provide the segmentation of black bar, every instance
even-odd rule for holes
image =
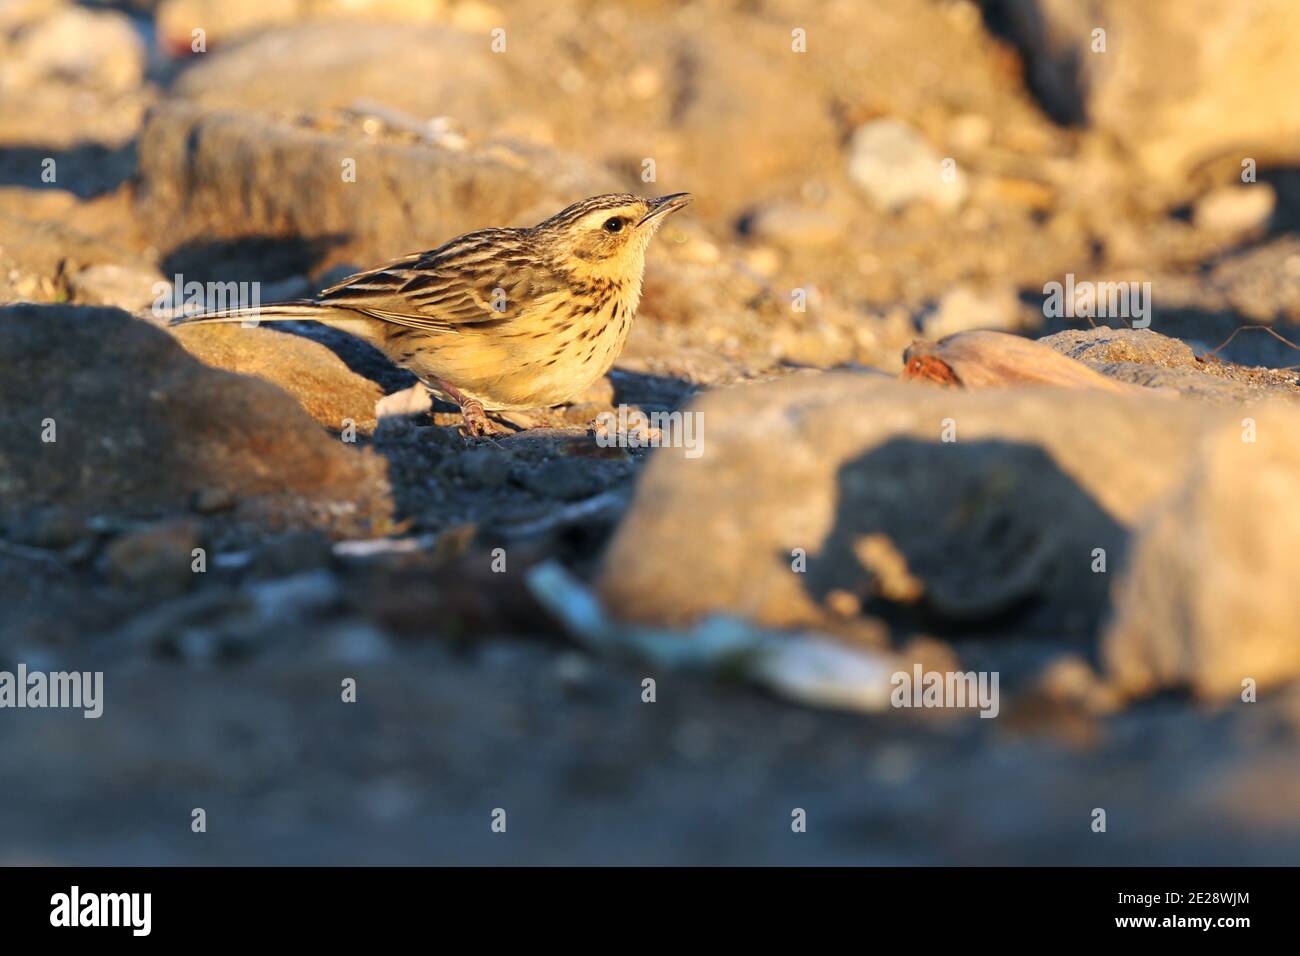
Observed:
[[[1253,930],[1284,927],[1294,872],[1282,869],[1206,868],[1007,869],[999,868],[752,869],[270,868],[12,868],[0,871],[0,917],[8,941],[65,939],[74,931],[81,942],[132,938],[144,924],[142,905],[114,927],[52,926],[52,918],[76,885],[83,915],[98,911],[103,894],[149,894],[148,939],[213,944],[248,942],[263,928],[308,943],[372,942],[384,936],[477,927],[494,937],[521,928],[539,943],[552,927],[559,938],[614,921],[624,932],[669,938],[666,934],[705,924],[737,939],[763,934],[775,923],[819,935],[836,927],[864,942],[940,937],[1031,941],[1050,931],[1063,941],[1084,938],[1185,939],[1195,934],[1230,943]]]

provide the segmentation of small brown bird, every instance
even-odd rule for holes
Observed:
[[[531,228],[489,228],[460,236],[431,251],[410,255],[348,278],[308,300],[181,317],[171,324],[299,319],[312,320],[346,331],[376,346],[395,363],[414,372],[432,393],[459,406],[470,434],[487,435],[494,429],[485,411],[534,408],[571,402],[611,368],[624,346],[640,300],[646,247],[665,217],[690,202],[690,194],[678,193],[649,200],[629,194],[600,195],[580,201]]]

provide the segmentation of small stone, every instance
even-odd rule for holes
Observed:
[[[196,574],[193,568],[194,549],[199,548],[201,525],[191,518],[163,522],[123,535],[110,544],[105,554],[106,570],[116,585],[146,592],[155,597],[177,596],[190,589],[195,582]]]
[[[351,422],[358,434],[367,435],[373,432],[380,389],[376,383],[353,371],[335,351],[320,343],[265,327],[242,327],[238,322],[180,326],[170,331],[184,348],[207,365],[262,379],[289,393],[320,424],[337,434]]]
[[[565,652],[555,659],[554,666],[554,675],[563,687],[570,690],[578,689],[592,682],[593,670],[590,661],[585,655],[575,652]]]
[[[949,141],[964,150],[971,151],[981,150],[987,147],[992,138],[993,124],[986,116],[972,113],[964,113],[953,118],[948,125],[947,132]]]
[[[69,285],[76,302],[92,305],[116,306],[134,314],[149,312],[158,295],[158,285],[167,286],[160,274],[147,268],[116,264],[90,265],[69,277]]]
[[[195,511],[201,514],[212,514],[232,510],[236,504],[235,496],[227,489],[214,487],[200,489],[195,493],[192,506]]]
[[[862,612],[861,600],[856,594],[844,589],[832,589],[826,596],[825,603],[829,610],[840,617],[849,618],[855,617]]]
[[[744,264],[755,273],[760,276],[767,278],[774,276],[779,270],[781,266],[781,256],[777,250],[769,246],[758,246],[746,251],[744,255]]]
[[[1193,350],[1181,340],[1164,336],[1148,329],[1122,329],[1096,328],[1092,329],[1071,329],[1038,339],[1041,344],[1049,346],[1067,356],[1099,370],[1116,363],[1127,362],[1167,368],[1196,368],[1198,364]]]
[[[860,537],[853,547],[854,553],[862,564],[873,576],[873,584],[878,593],[889,601],[906,604],[916,602],[924,595],[924,584],[910,572],[906,559],[889,536],[882,533],[873,533]]]
[[[1196,228],[1207,232],[1236,235],[1261,231],[1266,228],[1277,204],[1277,195],[1272,186],[1267,183],[1256,182],[1252,184],[1225,187],[1213,190],[1197,200],[1193,208],[1193,222]]]
[[[379,418],[414,415],[428,412],[432,404],[428,389],[418,383],[400,391],[385,395],[376,402],[374,415]]]
[[[55,80],[75,83],[111,94],[125,93],[139,87],[143,79],[145,64],[144,44],[127,16],[115,11],[100,11],[68,6],[34,22],[20,33],[0,64],[0,87],[34,86]]]
[[[1103,683],[1090,665],[1079,655],[1066,653],[1052,659],[1038,676],[1037,685],[1045,696],[1052,700],[1078,706],[1094,713],[1103,713],[1114,709],[1118,700],[1113,690]]]
[[[922,330],[926,338],[937,340],[959,332],[975,329],[988,329],[1000,331],[1016,331],[1025,325],[1019,300],[1013,287],[1003,286],[983,290],[962,284],[944,294],[933,311],[922,318]]]
[[[941,159],[915,130],[901,121],[886,118],[865,123],[855,131],[850,145],[849,174],[876,206],[885,211],[897,211],[917,201],[926,200],[945,212],[955,210],[965,201],[969,189],[966,176],[960,167],[953,167],[950,177],[945,174]]]
[[[774,203],[760,209],[750,220],[749,232],[759,239],[786,248],[818,248],[832,245],[844,239],[844,224],[834,215],[820,210],[791,203]]]

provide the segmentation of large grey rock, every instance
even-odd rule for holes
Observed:
[[[1295,109],[1293,91],[1300,82],[1300,8],[1288,0],[1261,0],[1232,4],[1211,0],[1002,0],[997,4],[1028,61],[1030,74],[1046,104],[1061,119],[1086,122],[1116,137],[1157,180],[1178,181],[1201,161],[1223,155],[1294,162],[1300,155],[1300,113]],[[1094,50],[1096,29],[1104,31],[1104,50]]]
[[[772,31],[766,23],[721,10],[674,19],[656,11],[613,6],[599,14],[547,3],[481,7],[477,23],[462,16],[477,5],[457,4],[444,24],[319,21],[285,25],[203,56],[177,83],[176,93],[210,108],[323,114],[365,102],[379,103],[419,120],[444,117],[474,142],[492,137],[550,144],[563,152],[591,158],[596,170],[617,169],[620,187],[696,192],[700,206],[739,215],[776,182],[806,182],[810,165],[838,164],[838,131],[821,86],[812,79],[813,57],[792,54],[788,31]],[[505,28],[506,49],[494,53],[492,29]],[[643,180],[645,159],[655,160],[654,180]],[[829,62],[817,68],[843,77]]]
[[[140,143],[140,209],[145,221],[173,243],[255,236],[342,241],[335,251],[368,263],[432,247],[456,235],[487,225],[533,224],[571,201],[613,187],[608,177],[543,147],[501,145],[481,151],[458,150],[422,141],[409,134],[366,135],[361,121],[332,117],[294,120],[244,111],[209,111],[186,102],[174,102],[151,114]]]
[[[332,530],[386,530],[391,511],[384,461],[328,435],[286,394],[265,382],[208,368],[182,350],[168,334],[117,310],[48,306],[17,306],[0,309],[0,405],[5,421],[0,433],[0,521],[50,505],[83,513],[151,514],[187,508],[200,489],[225,489],[238,501],[238,517],[274,526],[317,526]]]
[[[196,58],[175,85],[176,94],[211,108],[322,113],[348,108],[358,101],[374,101],[421,118],[451,115],[482,122],[499,121],[510,101],[514,65],[510,55],[493,55],[486,31],[474,34],[442,26],[357,21],[289,23],[278,28],[265,24],[234,45],[220,41],[232,39],[219,20],[232,11],[224,2],[212,23],[213,51]],[[192,27],[203,24],[184,20],[197,14],[176,8],[165,12],[163,27],[168,45],[189,47]]]

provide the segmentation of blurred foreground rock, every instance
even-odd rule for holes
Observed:
[[[739,615],[776,627],[821,626],[854,634],[861,628],[858,610],[871,614],[892,605],[911,609],[913,622],[945,627],[997,623],[999,630],[1053,638],[1100,635],[1134,530],[1160,509],[1177,508],[1156,530],[1143,532],[1122,619],[1109,644],[1114,671],[1136,689],[1188,682],[1207,692],[1238,683],[1242,666],[1261,681],[1283,679],[1295,670],[1296,567],[1290,553],[1297,517],[1297,460],[1281,447],[1300,433],[1297,415],[1283,406],[1258,411],[1268,443],[1241,445],[1241,411],[1136,389],[1127,394],[1043,388],[966,391],[892,382],[860,374],[807,374],[708,394],[690,407],[703,418],[703,455],[692,460],[673,447],[655,452],[627,516],[604,555],[598,590],[613,612],[639,622],[683,625],[715,612]],[[1198,645],[1189,659],[1169,649],[1184,640]],[[1210,604],[1202,626],[1180,625]],[[1177,562],[1169,558],[1188,539],[1197,542]],[[1219,682],[1207,676],[1199,661],[1211,661]],[[1207,441],[1216,442],[1223,454],[1204,451]],[[1254,575],[1250,588],[1235,582]]]
[[[1129,570],[1116,587],[1117,618],[1105,637],[1104,652],[1108,668],[1123,689],[1133,694],[1188,686],[1201,696],[1229,698],[1242,694],[1245,680],[1269,689],[1300,674],[1300,486],[1300,411],[1289,408],[1262,408],[1239,420],[1227,420],[1207,430],[1197,443],[1195,459],[1182,485],[1145,519],[1135,539]]]
[[[599,590],[614,611],[641,622],[680,623],[725,610],[775,626],[820,624],[877,598],[914,605],[945,622],[986,621],[1038,599],[1048,627],[1089,634],[1097,627],[1106,603],[1109,576],[1091,571],[1099,547],[1115,570],[1129,530],[1145,508],[1169,492],[1182,477],[1206,408],[1161,399],[1053,389],[951,390],[848,373],[804,375],[707,394],[690,408],[703,417],[703,456],[688,460],[680,449],[660,449],[647,467],[632,507],[605,555]],[[807,573],[796,573],[798,548],[807,554]]]
[[[0,405],[7,420],[0,432],[0,516],[8,517],[49,505],[84,513],[147,514],[185,509],[202,489],[223,489],[237,500],[236,516],[274,527],[315,526],[338,532],[386,529],[392,510],[383,460],[327,435],[287,394],[263,382],[214,370],[185,354],[166,333],[113,309],[19,306],[0,309]]]

